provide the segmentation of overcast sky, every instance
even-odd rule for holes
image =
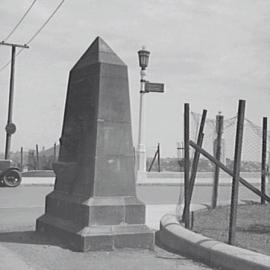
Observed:
[[[163,156],[176,156],[176,141],[183,141],[183,104],[189,101],[192,111],[201,112],[205,107],[212,118],[220,111],[228,118],[236,115],[238,99],[247,99],[246,117],[260,125],[262,116],[269,116],[270,98],[270,0],[137,0],[79,0],[73,1],[67,0],[49,24],[16,60],[16,70],[14,116],[13,120],[17,126],[17,131],[12,138],[12,150],[16,151],[23,145],[27,150],[38,144],[47,148],[58,142],[61,133],[65,100],[69,70],[97,36],[101,36],[128,66],[134,144],[137,144],[139,96],[139,73],[137,52],[143,44],[151,52],[149,66],[147,70],[147,80],[166,83],[166,94],[149,94],[145,95],[146,117],[146,144],[150,155],[157,142],[160,142]],[[60,1],[52,1],[38,0],[22,24],[8,41],[12,42],[25,43],[48,17]],[[32,0],[0,0],[0,40],[5,38],[32,2]],[[9,80],[9,67],[0,73],[0,152],[4,152]],[[10,59],[10,48],[0,46],[0,66]]]

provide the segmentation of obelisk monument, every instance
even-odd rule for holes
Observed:
[[[135,167],[131,128],[130,106],[127,67],[123,62],[101,38],[98,36],[70,71],[63,125],[60,141],[60,150],[58,162],[54,163],[54,169],[56,176],[54,190],[46,196],[46,205],[45,214],[36,221],[36,230],[60,238],[74,249],[79,251],[100,250],[109,250],[126,247],[133,248],[153,248],[154,242],[154,233],[145,224],[145,205],[137,199],[136,194],[134,165]]]

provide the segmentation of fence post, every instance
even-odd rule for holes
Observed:
[[[56,143],[54,143],[54,150],[53,154],[54,162],[56,162]]]
[[[158,150],[157,148],[158,154],[158,171],[160,172],[161,171],[160,162],[160,143],[158,143]]]
[[[222,141],[223,125],[223,116],[219,114],[219,115],[216,116],[216,130],[217,136],[214,142],[214,157],[219,161],[220,161],[221,155],[221,145]],[[214,178],[212,194],[212,207],[213,209],[216,208],[217,204],[218,192],[219,176],[220,170],[219,166],[216,165],[214,169]]]
[[[189,115],[190,111],[189,104],[185,102],[184,107],[184,199],[186,210],[184,213],[183,219],[185,224],[185,227],[189,229],[190,227],[190,210],[188,206],[189,182],[189,170],[190,166],[189,147]]]
[[[37,169],[38,171],[40,167],[39,164],[40,166],[39,161],[39,153],[38,144],[36,144],[36,153],[37,165]]]
[[[197,145],[196,143],[191,140],[190,142],[190,146],[196,150],[200,151],[199,152],[213,163],[214,163],[217,165],[224,171],[228,174],[233,177],[234,175],[233,170],[231,170],[227,167],[221,162],[216,160],[215,158],[202,148]],[[239,182],[260,197],[263,196],[266,201],[270,203],[270,197],[265,194],[262,194],[260,190],[255,187],[243,178],[240,176],[239,178]]]
[[[232,187],[231,198],[230,217],[229,228],[229,238],[228,240],[229,244],[234,245],[235,243],[236,224],[237,214],[238,199],[239,183],[240,174],[241,160],[242,145],[243,137],[244,122],[245,114],[245,101],[243,100],[239,100],[238,110],[237,123],[236,135],[235,144],[234,160],[233,175]]]
[[[23,169],[23,147],[21,147],[20,156],[20,168],[22,172]]]
[[[159,143],[157,149],[158,150],[156,150],[153,158],[149,167],[147,171],[150,172],[155,161],[157,156],[158,156],[158,166],[160,166],[159,155]],[[160,172],[160,168],[158,168],[159,173]]]
[[[262,139],[262,153],[261,170],[261,194],[262,192],[261,200],[261,204],[265,204],[265,199],[263,195],[265,194],[265,190],[266,186],[265,187],[266,169],[266,163],[267,145],[267,117],[263,117],[263,122]]]
[[[191,168],[191,173],[189,183],[189,184],[188,203],[184,205],[183,218],[185,215],[185,211],[186,213],[187,209],[190,209],[190,205],[192,197],[194,186],[196,176],[197,172],[197,168],[199,163],[200,152],[197,150],[195,150],[194,156]],[[197,141],[197,145],[200,147],[202,147],[203,140],[204,134],[203,132],[206,119],[207,111],[208,110],[203,110],[203,112],[200,125]]]

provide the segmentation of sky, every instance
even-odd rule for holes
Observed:
[[[161,156],[176,156],[176,145],[183,140],[183,113],[184,103],[189,103],[192,111],[200,113],[207,108],[209,118],[214,118],[220,110],[226,119],[236,115],[239,99],[246,99],[246,117],[260,126],[263,116],[269,116],[270,91],[270,16],[270,0],[264,0],[136,0],[78,0],[74,1],[66,0],[60,9],[47,26],[16,59],[14,112],[13,121],[17,127],[17,131],[12,137],[12,151],[16,151],[22,146],[26,149],[34,148],[36,144],[46,148],[53,146],[54,142],[58,142],[61,133],[65,100],[69,71],[82,54],[97,36],[101,36],[128,66],[133,137],[134,145],[137,146],[139,101],[139,71],[137,51],[144,45],[151,52],[146,80],[165,83],[165,94],[150,93],[145,95],[145,120],[146,126],[145,137],[148,156],[153,156],[157,142],[161,142]],[[37,0],[31,11],[7,42],[11,42],[24,44],[37,30],[61,1],[51,1]],[[30,5],[33,0],[0,0],[0,41],[6,37]],[[5,127],[7,119],[9,80],[10,66],[0,72],[0,152],[4,152],[5,144]],[[0,46],[0,67],[10,59],[10,47]]]

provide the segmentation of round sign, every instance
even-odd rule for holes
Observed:
[[[14,123],[10,123],[8,124],[7,124],[5,129],[8,134],[11,135],[15,133],[16,131],[16,125]]]

